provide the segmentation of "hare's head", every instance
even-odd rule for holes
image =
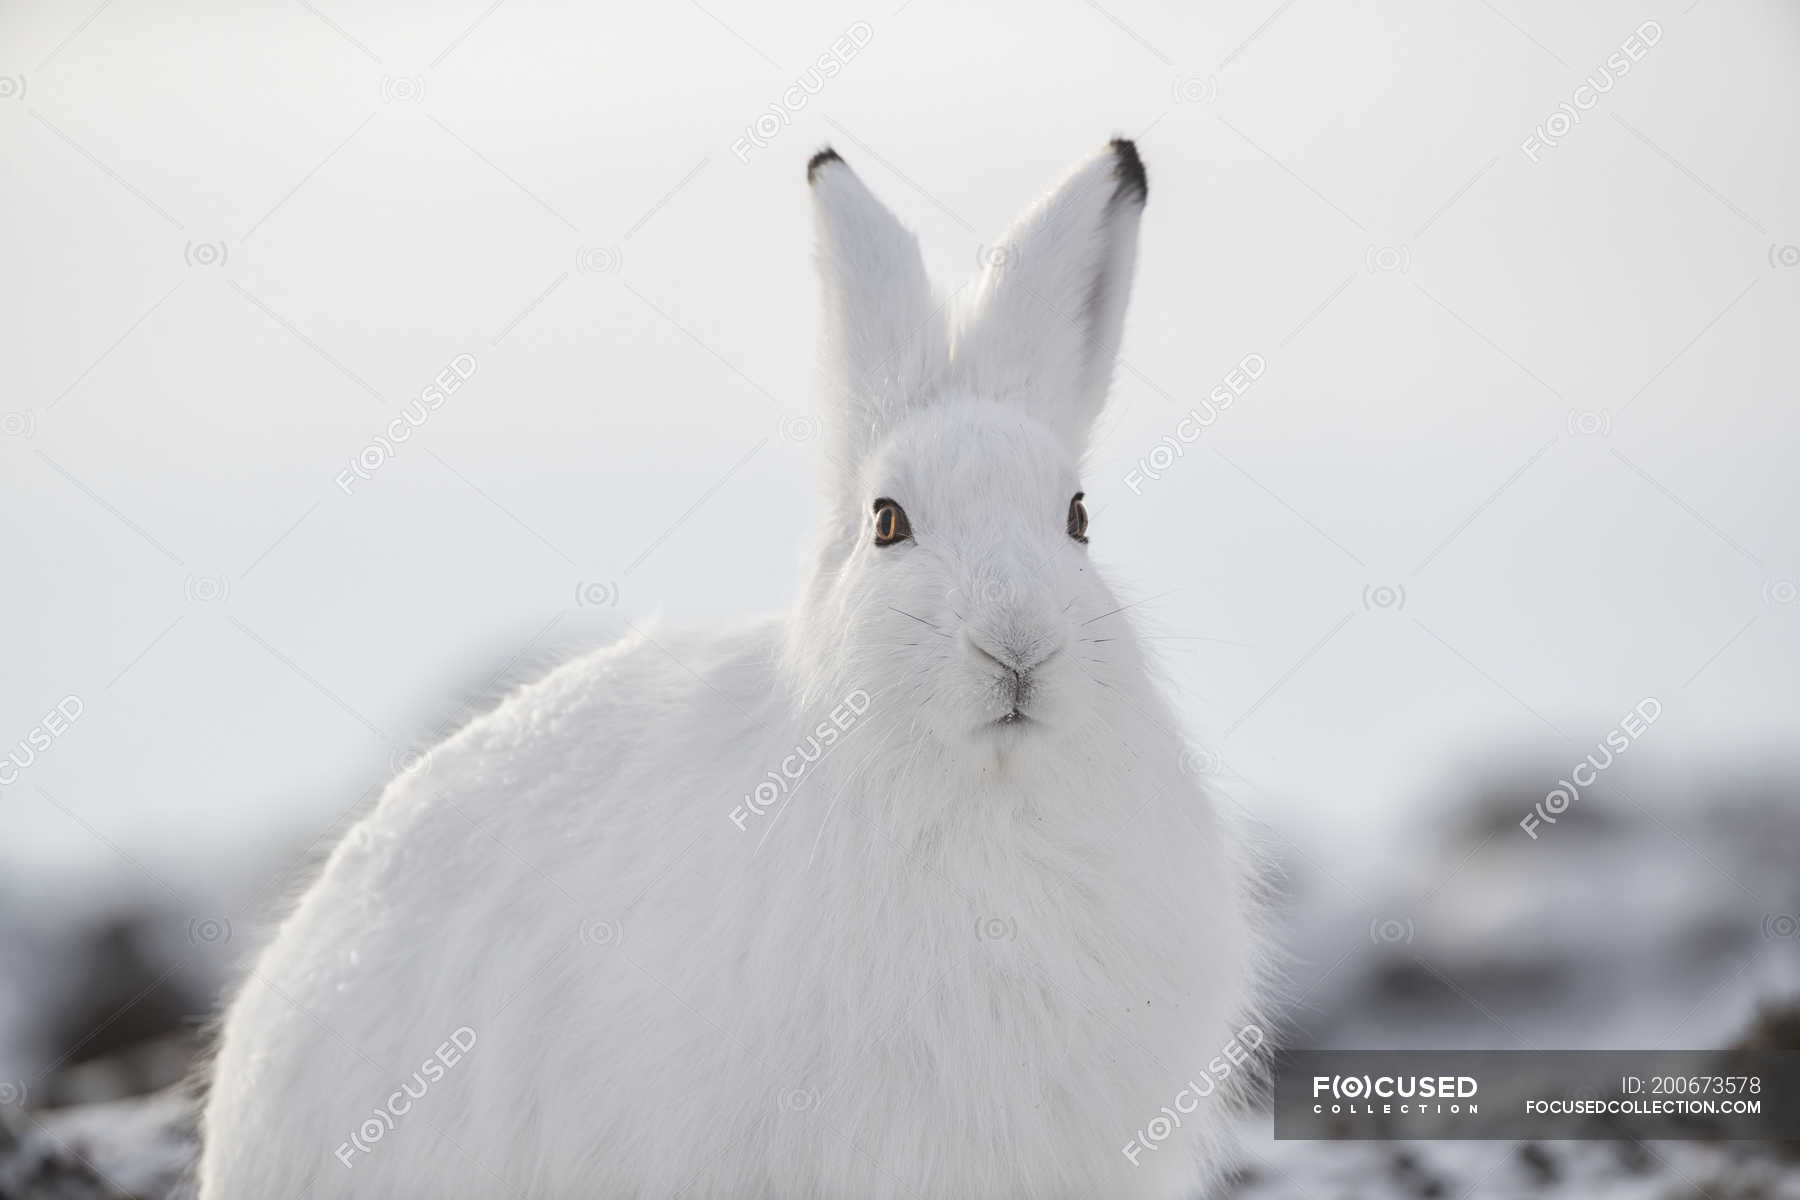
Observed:
[[[1097,723],[1141,672],[1125,622],[1104,620],[1120,607],[1090,561],[1089,542],[1106,534],[1089,526],[1079,462],[1107,392],[1120,342],[1148,181],[1133,143],[1116,139],[1026,213],[987,258],[983,274],[962,305],[934,294],[915,239],[836,154],[823,150],[808,166],[825,303],[832,517],[819,571],[807,601],[803,652],[838,683],[867,688],[944,742],[989,742],[1003,753],[1039,737],[1066,739]]]

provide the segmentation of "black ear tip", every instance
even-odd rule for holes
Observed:
[[[1123,138],[1112,138],[1110,145],[1116,159],[1114,173],[1119,184],[1116,197],[1129,196],[1141,204],[1147,200],[1147,173],[1133,141]]]
[[[809,184],[815,182],[818,171],[828,163],[843,161],[836,151],[828,145],[813,155],[807,164],[807,179]]]

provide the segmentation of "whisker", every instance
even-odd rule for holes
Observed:
[[[920,623],[942,636],[949,638],[949,634],[933,623],[890,604],[889,609]]]
[[[1083,622],[1083,626],[1150,602],[1154,600],[1163,598],[1172,593],[1165,592],[1158,595],[1123,605]]]

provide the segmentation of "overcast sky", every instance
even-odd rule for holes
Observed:
[[[0,11],[0,630],[0,747],[18,747],[67,696],[81,715],[0,792],[0,867],[32,881],[119,878],[122,853],[167,871],[246,870],[317,834],[517,652],[606,636],[652,616],[708,623],[790,602],[817,516],[818,311],[803,163],[829,141],[920,235],[941,281],[960,285],[1017,212],[1111,134],[1136,136],[1152,182],[1114,406],[1086,467],[1094,554],[1143,611],[1196,737],[1218,755],[1222,780],[1254,815],[1309,839],[1363,838],[1432,803],[1463,754],[1534,745],[1573,763],[1647,696],[1663,709],[1631,761],[1694,765],[1791,752],[1800,709],[1799,476],[1800,13],[1782,0],[1666,7],[1528,0],[1160,6],[1133,0],[991,7],[942,4],[598,6],[507,0],[438,5],[75,1]],[[454,362],[473,372],[396,455],[346,477],[375,434]],[[1163,470],[1151,452],[1248,355],[1261,376]],[[824,55],[836,68],[815,96],[789,90]]]

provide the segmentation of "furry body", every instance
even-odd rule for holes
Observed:
[[[955,338],[991,348],[956,369],[948,344],[918,321],[931,292],[911,275],[906,242],[837,158],[813,166],[836,369],[833,508],[812,581],[793,615],[722,634],[652,631],[570,663],[441,744],[347,836],[251,973],[227,1018],[206,1119],[202,1200],[296,1197],[726,1197],[1184,1197],[1222,1165],[1223,1094],[1212,1095],[1152,1152],[1120,1150],[1228,1046],[1252,1005],[1256,955],[1241,852],[1181,764],[1183,747],[1120,604],[1064,525],[1081,437],[1104,392],[1130,272],[1114,226],[1134,200],[1116,148],[1070,182],[1044,236],[1068,240],[1057,220],[1096,225],[1092,251],[1030,282],[1105,326],[1075,345],[1107,359],[1057,367],[1075,381],[1037,412],[1023,404],[1046,388],[1010,357],[1035,353],[1027,332],[971,322]],[[912,538],[882,547],[867,538],[870,497],[896,497],[911,516]],[[1006,280],[989,280],[987,312],[1007,310]]]

